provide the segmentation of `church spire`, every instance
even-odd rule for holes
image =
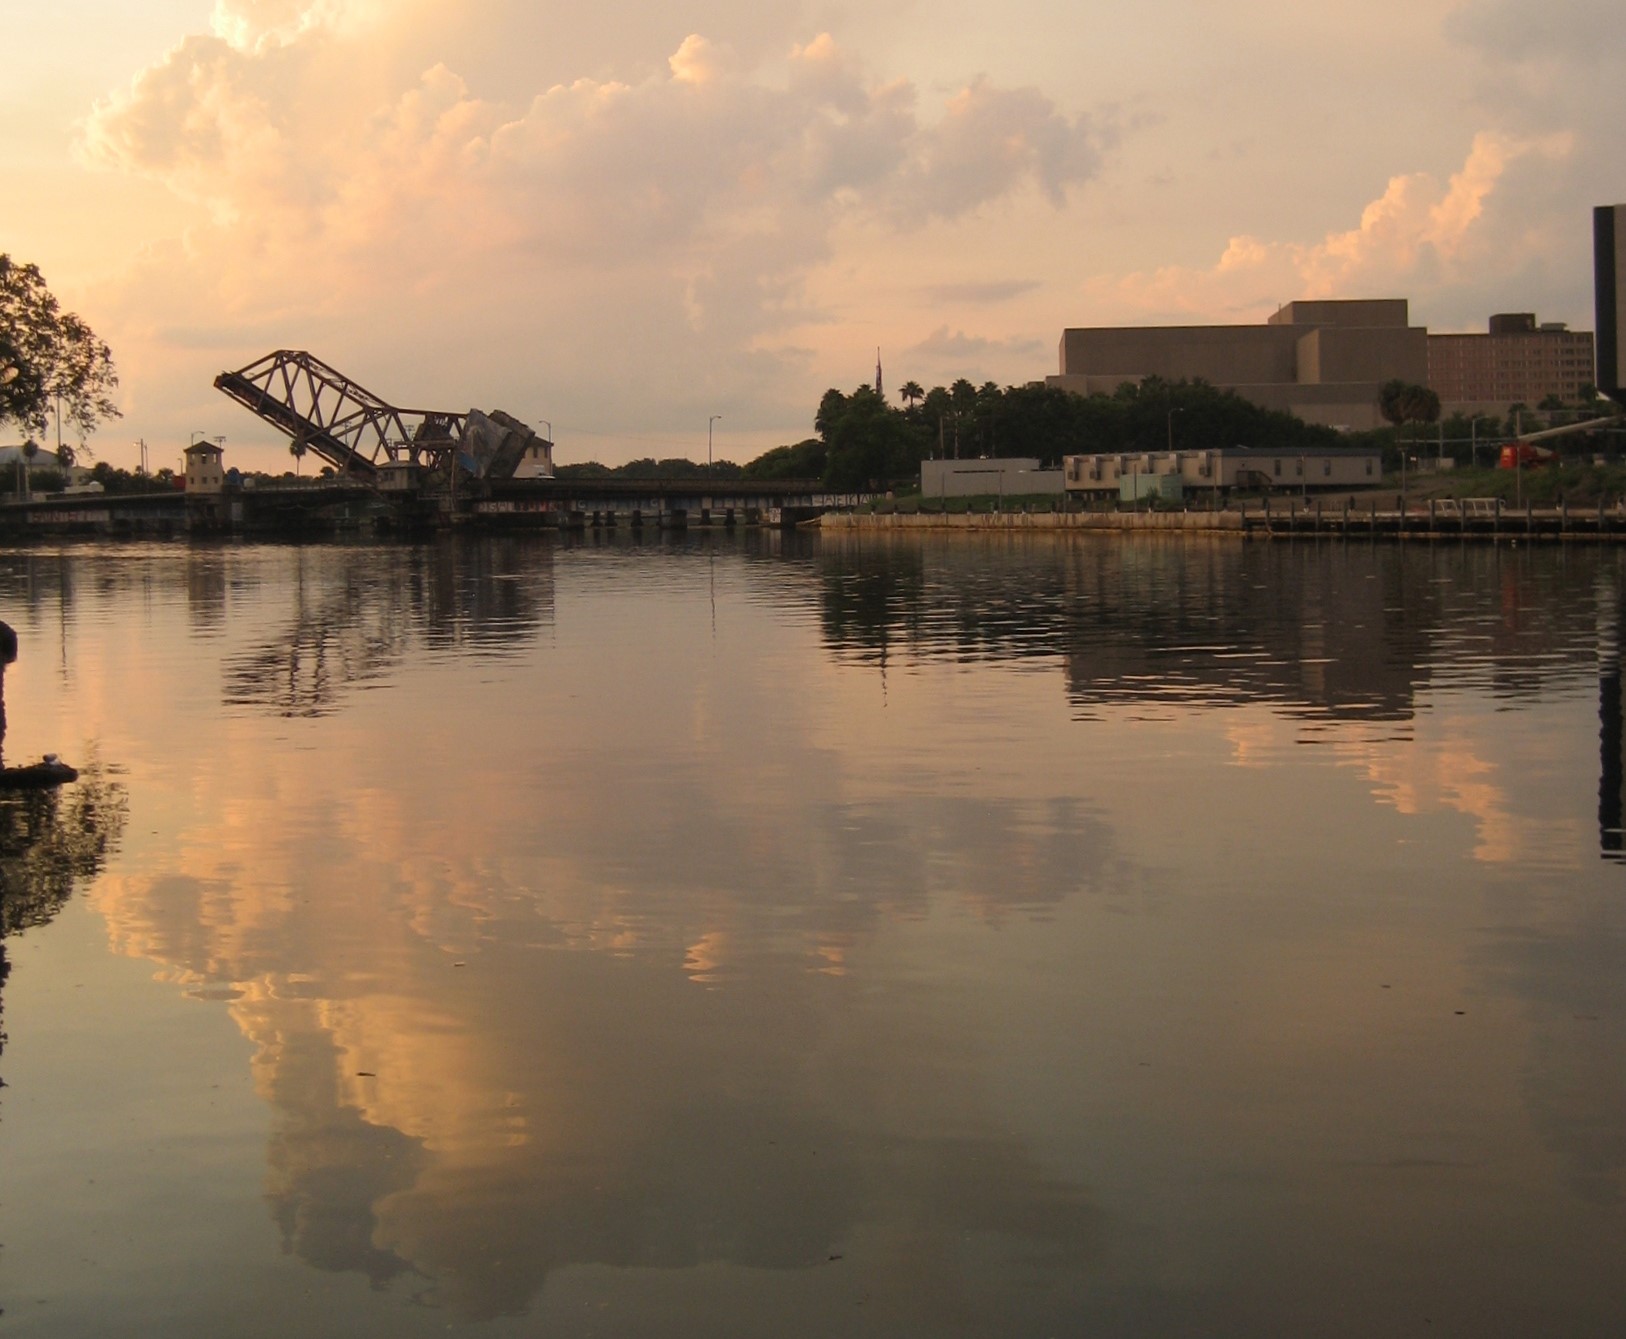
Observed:
[[[884,399],[884,395],[882,374],[881,353],[879,345],[877,351],[877,359],[875,375],[875,391],[878,397]]]

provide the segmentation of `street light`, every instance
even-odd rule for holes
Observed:
[[[1173,453],[1172,419],[1174,414],[1185,411],[1182,407],[1172,407],[1168,409],[1167,418],[1167,432],[1168,448],[1171,454]]]
[[[551,445],[553,440],[551,421],[544,419],[538,421],[541,425],[545,427],[547,434],[546,439]]]
[[[724,416],[719,414],[713,414],[708,420],[708,474],[710,474],[712,469],[712,458],[713,424]]]

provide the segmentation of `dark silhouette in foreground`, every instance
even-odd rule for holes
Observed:
[[[78,779],[78,771],[62,761],[54,754],[46,754],[39,762],[19,767],[3,767],[3,752],[6,723],[4,703],[4,667],[16,661],[18,649],[17,635],[10,625],[0,620],[0,790],[47,788]]]

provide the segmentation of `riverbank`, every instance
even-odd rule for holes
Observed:
[[[1427,541],[1451,540],[1626,543],[1626,507],[1504,507],[1495,498],[1468,501],[1429,499],[1426,505],[1380,510],[1373,496],[1367,508],[1292,500],[1285,506],[1209,511],[1092,512],[1042,511],[939,513],[870,513],[830,512],[810,523],[832,533],[1010,532],[1181,533],[1229,534],[1259,540],[1343,538]]]

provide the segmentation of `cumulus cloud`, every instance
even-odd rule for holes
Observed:
[[[372,7],[363,0],[216,0],[211,22],[212,31],[238,51],[257,52],[287,45],[309,33],[328,28],[336,28],[364,21]]]
[[[1270,241],[1247,235],[1232,237],[1212,268],[1171,267],[1114,278],[1096,277],[1086,287],[1092,298],[1125,318],[1141,313],[1161,319],[1206,319],[1216,311],[1256,317],[1288,299],[1404,294],[1446,287],[1472,276],[1487,258],[1489,248],[1483,224],[1490,202],[1513,163],[1529,158],[1561,161],[1574,151],[1573,137],[1561,133],[1538,137],[1514,137],[1488,132],[1477,135],[1461,167],[1443,183],[1427,172],[1392,176],[1382,194],[1365,206],[1355,227],[1331,232],[1315,242]]]
[[[308,37],[354,6],[286,0],[222,0],[221,36],[190,38],[95,109],[84,127],[83,154],[98,165],[148,174],[229,217],[267,210],[308,214],[313,205],[367,198],[388,205],[431,184],[449,199],[478,199],[482,216],[546,216],[551,241],[568,225],[578,246],[625,234],[629,218],[643,244],[675,243],[723,217],[778,216],[813,205],[853,207],[907,225],[960,215],[1030,185],[1058,202],[1099,170],[1103,132],[1082,117],[1066,117],[1036,89],[1005,90],[978,79],[959,93],[935,123],[921,120],[910,84],[872,80],[825,34],[791,53],[789,80],[780,86],[732,65],[727,50],[691,34],[670,57],[667,69],[633,84],[585,78],[548,88],[517,112],[482,97],[441,64],[384,100],[358,104],[333,79],[332,48]]]
[[[590,348],[603,366],[647,341],[666,350],[648,375],[676,384],[728,374],[747,398],[798,364],[802,354],[772,344],[815,319],[803,281],[830,256],[833,230],[849,223],[893,236],[1028,195],[1058,205],[1098,172],[1111,134],[1088,117],[1066,113],[1040,91],[974,79],[930,116],[910,82],[876,77],[856,53],[821,33],[769,63],[753,62],[698,33],[683,38],[664,64],[628,78],[579,77],[534,91],[520,102],[487,95],[471,76],[440,62],[400,80],[388,60],[373,60],[378,12],[364,0],[218,0],[213,34],[188,38],[95,107],[83,125],[79,153],[95,167],[153,178],[204,210],[184,244],[191,297],[169,296],[169,328],[213,328],[236,302],[245,322],[271,303],[311,329],[385,302],[398,303],[397,327],[435,340],[494,321],[567,363]]]

